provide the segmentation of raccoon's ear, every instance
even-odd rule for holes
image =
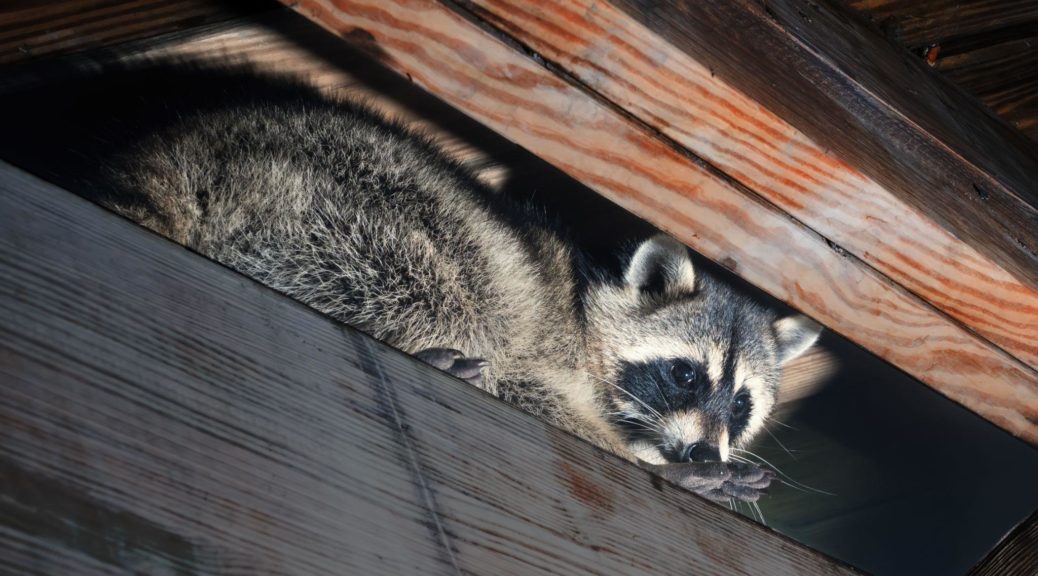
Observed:
[[[624,280],[627,285],[636,288],[641,292],[656,293],[692,292],[695,288],[695,271],[687,247],[667,235],[660,234],[642,242],[633,255],[624,274]]]
[[[822,330],[822,326],[805,316],[801,315],[794,315],[776,320],[773,324],[777,339],[779,364],[784,364],[801,355],[816,342]]]

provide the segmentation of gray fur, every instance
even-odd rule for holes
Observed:
[[[802,352],[817,337],[817,326],[807,320],[785,321],[776,332],[773,314],[695,269],[685,247],[666,237],[650,238],[635,253],[623,278],[615,282],[580,273],[575,245],[555,226],[488,190],[424,139],[353,104],[338,102],[300,87],[296,96],[265,99],[262,94],[236,99],[230,105],[178,109],[173,118],[113,155],[97,159],[101,171],[88,179],[109,207],[183,244],[406,352],[451,348],[487,361],[480,384],[487,390],[619,454],[660,465],[672,460],[682,447],[699,442],[721,444],[721,454],[752,437],[774,402],[782,362]],[[680,358],[697,363],[708,379],[695,394],[674,387],[667,370]],[[735,394],[744,388],[752,394],[754,417],[739,435],[728,436],[728,417]]]

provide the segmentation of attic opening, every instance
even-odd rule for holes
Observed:
[[[1003,534],[1038,507],[1038,457],[1034,449],[929,389],[911,377],[829,330],[814,351],[787,368],[780,404],[766,432],[741,456],[778,470],[779,480],[758,508],[734,503],[732,508],[826,554],[876,574],[962,573],[984,556]],[[567,223],[595,263],[619,275],[624,263],[615,255],[655,230],[546,162],[505,139],[407,80],[301,18],[270,9],[224,21],[217,26],[133,41],[116,50],[82,54],[61,61],[61,55],[20,66],[5,91],[17,92],[19,81],[63,73],[62,65],[147,57],[196,56],[251,63],[264,72],[297,75],[325,89],[365,99],[375,107],[423,127],[498,193],[530,200]],[[773,308],[787,313],[792,310],[734,275],[744,268],[735,258],[722,258],[720,267],[701,255],[695,262]],[[18,144],[6,142],[9,153]]]

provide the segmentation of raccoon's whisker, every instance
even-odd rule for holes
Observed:
[[[645,431],[661,434],[661,431],[656,427],[644,421],[640,420],[624,419],[624,422],[630,425],[634,425]]]
[[[783,472],[767,460],[755,453],[751,451],[745,449],[735,448],[734,447],[730,450],[737,452],[756,458],[760,461],[758,462],[750,462],[753,463],[758,464],[762,463],[776,470],[780,474],[786,475]]]
[[[785,479],[779,478],[778,481],[794,489],[807,493],[812,493],[830,496],[838,496],[837,494],[826,491],[802,484],[793,480],[784,474],[781,475],[786,477]]]
[[[777,436],[770,431],[765,423],[762,427],[775,441],[794,461],[797,460],[796,456],[779,440]]]
[[[767,460],[757,454],[745,449],[732,448],[732,450],[744,453],[754,457],[760,460],[760,462],[745,461],[754,465],[762,463],[770,467],[777,473],[785,479],[778,479],[791,487],[798,489],[802,491],[832,496],[837,496],[836,494],[812,487],[798,482],[794,480],[787,474]]]
[[[791,430],[797,431],[797,428],[794,427],[771,417],[765,416],[764,419],[768,421],[779,425]]]
[[[745,516],[749,516],[752,520],[757,521],[757,518],[751,503],[745,503],[748,511],[747,513],[742,513],[740,505],[744,503],[744,501],[736,500],[737,505],[740,509],[739,512]]]
[[[667,398],[662,388],[657,380],[653,379],[653,382],[660,396],[663,400],[665,405],[666,405],[669,412],[673,412],[673,408],[671,407]]]
[[[751,464],[755,464],[755,463],[747,459],[734,454],[729,453],[729,458],[735,461],[745,463]]]
[[[662,432],[660,426],[660,422],[658,418],[646,417],[646,415],[635,412],[624,410],[620,410],[612,412],[608,412],[607,415],[618,417],[618,419],[632,423],[637,423],[641,425],[652,427],[654,430]]]
[[[757,514],[760,520],[760,524],[767,526],[767,523],[763,515],[762,511],[758,502],[751,502],[750,504],[752,508],[756,509]]]
[[[622,411],[607,412],[606,415],[616,417],[616,421],[632,425],[636,425],[645,430],[662,436],[664,431],[655,420],[647,420],[643,415]]]
[[[601,382],[608,384],[619,390],[647,409],[650,413],[658,418],[662,422],[664,419],[663,415],[636,396],[618,385],[605,379],[599,378]]]

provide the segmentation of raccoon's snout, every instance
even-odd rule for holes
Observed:
[[[665,451],[664,456],[667,460],[673,463],[694,462],[720,462],[722,459],[718,447],[707,442],[699,442],[691,444],[685,445],[678,448]]]

